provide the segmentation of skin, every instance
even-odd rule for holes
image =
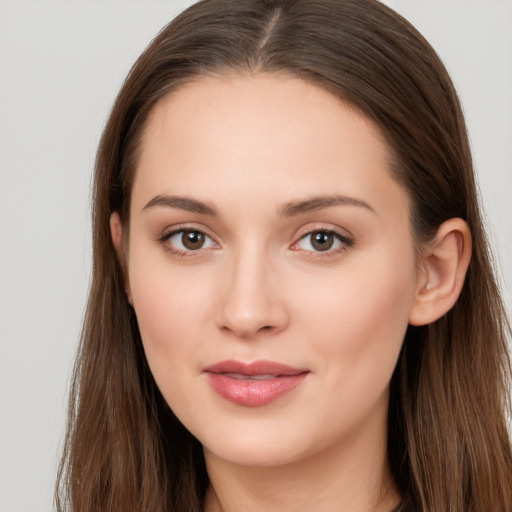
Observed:
[[[464,275],[469,236],[460,218],[450,223],[420,259],[414,249],[408,193],[390,176],[388,162],[390,155],[383,137],[369,120],[327,92],[301,80],[265,75],[200,79],[165,97],[154,109],[146,127],[132,193],[128,247],[123,254],[123,227],[116,213],[111,218],[113,240],[126,266],[126,291],[136,313],[149,366],[167,402],[186,427],[202,442],[211,483],[204,510],[292,511],[300,503],[303,510],[387,511],[399,498],[389,476],[386,457],[386,427],[390,380],[408,323],[422,324],[441,314],[456,299]],[[264,359],[307,370],[307,377],[296,389],[264,407],[246,407],[227,401],[211,388],[204,367],[228,359],[249,362]],[[334,231],[340,236],[326,252],[314,248],[310,232]],[[191,250],[182,245],[181,228],[206,234],[204,246]],[[351,199],[307,210],[292,207],[316,197],[336,197]],[[192,199],[206,205],[205,211],[189,211],[189,204],[154,199],[166,196]]]

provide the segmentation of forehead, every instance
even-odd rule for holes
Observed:
[[[257,192],[278,201],[286,200],[285,196],[341,193],[348,194],[374,193],[379,195],[398,186],[389,171],[389,148],[376,125],[350,105],[321,88],[300,79],[269,75],[254,75],[242,77],[201,78],[168,95],[157,104],[149,117],[141,145],[141,152],[134,184],[134,196],[152,196],[163,193],[177,193],[189,195],[220,193],[223,189],[225,197],[232,200],[241,194],[253,195]]]
[[[311,131],[322,128],[319,134],[328,140],[328,133],[332,133],[332,125],[336,125],[335,137],[343,124],[351,123],[350,129],[367,132],[380,146],[381,151],[387,155],[388,149],[384,138],[375,124],[349,103],[320,87],[301,79],[274,74],[232,75],[213,77],[199,77],[167,95],[155,105],[146,124],[145,139],[157,141],[159,134],[172,130],[174,136],[189,135],[188,127],[194,130],[196,124],[209,131],[200,133],[200,142],[207,143],[215,134],[228,133],[236,140],[244,136],[244,129],[263,130],[272,135],[279,135],[279,141],[298,139],[305,136],[311,137]],[[342,145],[345,138],[338,138],[337,143]],[[257,142],[264,142],[263,138],[258,138]]]

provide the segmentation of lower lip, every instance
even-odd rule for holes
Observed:
[[[211,385],[218,394],[227,400],[239,405],[250,407],[258,407],[271,403],[295,389],[303,382],[307,375],[307,372],[295,375],[285,375],[273,378],[259,380],[255,379],[237,379],[224,374],[207,373]]]

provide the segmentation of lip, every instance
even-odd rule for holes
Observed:
[[[221,397],[235,404],[248,407],[256,407],[268,404],[291,392],[301,384],[310,372],[308,370],[296,368],[276,362],[261,360],[250,363],[246,363],[232,360],[227,360],[206,367],[202,370],[207,376],[211,386]]]

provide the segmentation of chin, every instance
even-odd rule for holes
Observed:
[[[307,460],[337,444],[344,436],[338,431],[327,431],[323,429],[316,429],[305,421],[286,422],[285,424],[273,421],[253,421],[246,422],[242,421],[229,427],[225,425],[219,426],[207,432],[197,432],[196,436],[203,446],[206,458],[210,457],[222,460],[230,464],[241,466],[257,468],[267,468],[283,466]]]
[[[279,442],[265,443],[246,443],[242,444],[238,442],[236,443],[230,443],[216,444],[211,447],[203,445],[205,452],[205,456],[212,455],[217,459],[221,459],[226,462],[233,465],[257,468],[266,468],[282,466],[296,462],[307,456],[302,451],[295,447],[283,444]]]

